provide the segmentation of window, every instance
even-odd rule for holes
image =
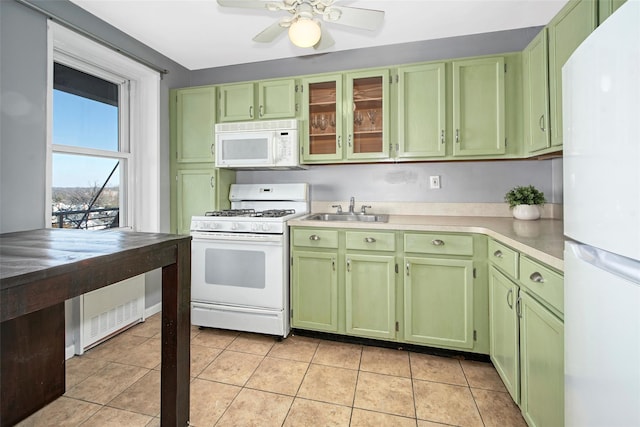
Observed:
[[[57,24],[50,22],[49,123],[47,158],[47,207],[52,208],[46,212],[47,223],[54,227],[93,229],[125,227],[141,231],[159,231],[159,188],[159,74],[138,63]]]
[[[126,179],[131,158],[128,140],[129,131],[128,120],[128,81],[118,76],[109,76],[107,80],[67,66],[54,61],[53,92],[53,134],[51,163],[52,167],[52,210],[51,227],[59,228],[103,229],[127,226],[129,221],[126,199],[128,185]],[[83,71],[92,71],[92,67],[84,64]],[[100,69],[96,74],[106,75]]]

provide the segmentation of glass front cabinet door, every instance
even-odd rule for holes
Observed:
[[[346,158],[350,160],[363,159],[374,159],[387,158],[389,154],[388,128],[389,122],[389,70],[377,70],[379,71],[352,73],[346,75],[346,121],[347,125],[346,134],[347,141],[346,148]]]
[[[324,76],[311,77],[303,79],[303,112],[305,120],[302,154],[302,158],[305,163],[333,163],[342,161],[387,158],[389,154],[388,141],[389,107],[389,70],[382,70]]]

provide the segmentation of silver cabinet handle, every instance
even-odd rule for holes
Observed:
[[[346,261],[347,272],[350,272],[351,270],[351,261],[348,257]]]
[[[215,186],[215,178],[216,177],[212,176],[210,178],[210,184],[211,188],[214,188]]]
[[[410,268],[410,264],[408,261],[406,264],[406,275],[409,276]]]
[[[460,134],[459,129],[456,129],[455,138],[455,142],[458,143],[460,142]]]
[[[309,240],[314,241],[319,241],[321,239],[320,236],[314,234],[309,236]]]
[[[516,314],[520,319],[522,316],[522,311],[521,307],[522,303],[521,297],[518,297],[516,300]]]
[[[341,135],[339,135],[338,134],[337,141],[338,148],[341,148]]]
[[[350,133],[348,136],[348,146],[351,147],[352,145],[352,136]]]
[[[507,303],[510,309],[513,309],[513,288],[510,288],[506,296]]]
[[[440,138],[441,144],[444,144],[445,142],[445,132],[443,128],[441,131]]]
[[[540,116],[539,121],[539,127],[542,132],[544,132],[546,131],[545,126],[545,118],[544,114]]]
[[[253,118],[253,106],[250,106],[249,109],[249,114],[250,118]]]
[[[542,275],[538,272],[535,272],[531,274],[529,278],[532,282],[539,283],[545,283],[545,280]]]
[[[213,157],[214,155],[215,157],[215,150],[214,143],[212,143],[210,147],[210,151]]]
[[[376,242],[376,239],[372,237],[365,237],[364,240],[366,243],[372,243]]]
[[[501,258],[503,257],[503,253],[499,250],[496,250],[493,254],[493,256],[497,258]]]
[[[263,117],[264,115],[264,109],[263,105],[260,105],[259,108],[259,117]]]
[[[332,258],[332,268],[334,272],[336,269],[335,262],[335,258]]]
[[[435,246],[444,246],[445,244],[445,242],[439,239],[435,239],[430,243]]]

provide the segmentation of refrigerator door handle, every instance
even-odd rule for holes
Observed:
[[[572,242],[569,246],[577,258],[596,267],[618,276],[640,286],[640,274],[639,261],[615,254],[590,246]]]

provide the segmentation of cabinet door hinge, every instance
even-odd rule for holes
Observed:
[[[506,137],[505,139],[505,148],[506,148],[508,144],[507,139]]]
[[[398,332],[399,330],[399,323],[397,320],[395,323],[395,331]]]
[[[290,265],[293,266],[293,257],[290,257]]]
[[[475,329],[473,332],[473,340],[476,341],[477,341],[477,332]]]
[[[395,265],[395,272],[396,274],[399,273],[399,267],[397,263]]]
[[[507,73],[507,65],[505,62],[504,67],[504,72]]]
[[[476,268],[473,268],[473,277],[474,279],[477,278],[476,272]]]
[[[295,87],[295,92],[298,92],[299,90],[299,85],[296,84]]]
[[[389,83],[392,84],[393,82],[393,77],[391,74],[389,77]]]

